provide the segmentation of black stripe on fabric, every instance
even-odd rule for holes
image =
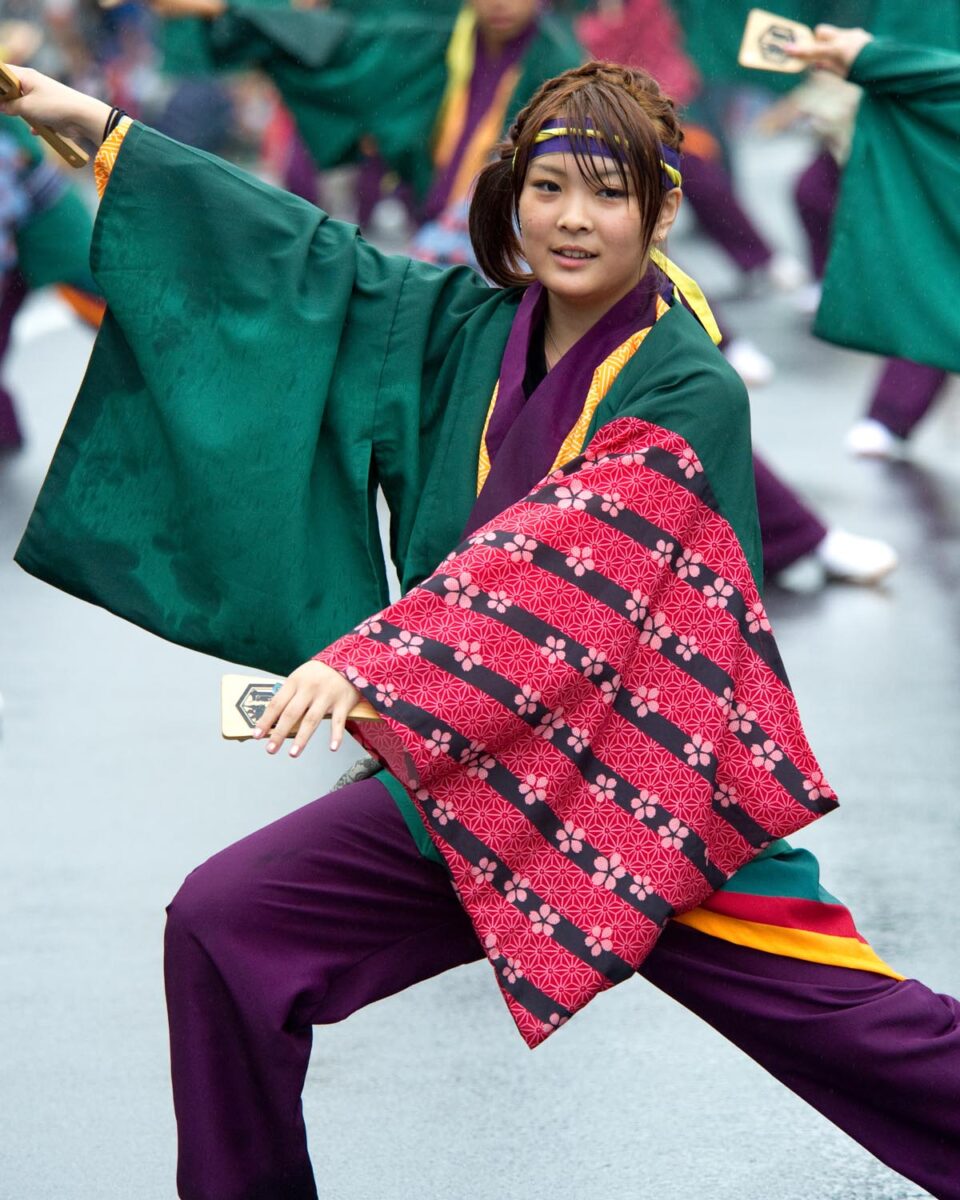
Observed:
[[[475,665],[466,672],[449,647],[426,636],[422,636],[419,653],[424,659],[496,700],[534,730],[549,740],[556,750],[570,760],[582,775],[596,783],[596,776],[606,776],[619,782],[612,799],[629,814],[640,819],[662,837],[661,829],[668,830],[671,822],[680,820],[660,803],[647,816],[637,816],[640,810],[632,801],[638,794],[631,785],[600,760],[585,745],[577,749],[575,743],[579,740],[573,728],[557,717],[558,724],[549,723],[554,712],[540,702],[529,700],[524,706],[529,710],[521,714],[516,705],[517,685],[483,665]],[[679,846],[674,846],[716,889],[726,881],[726,876],[710,861],[702,838],[681,821],[680,826],[685,830]],[[368,636],[386,645],[401,632],[399,627],[381,621],[379,631]],[[461,742],[469,748],[470,744],[459,734]],[[622,884],[629,895],[629,882]],[[460,751],[461,758],[470,751]],[[491,765],[497,762],[491,755]]]
[[[713,812],[726,821],[751,845],[758,849],[765,847],[772,839],[771,834],[752,818],[744,809],[734,802],[730,801],[724,804],[715,799],[712,805]]]
[[[593,493],[589,499],[581,501],[583,511],[612,529],[618,530],[637,544],[652,552],[656,551],[658,541],[673,548],[663,559],[675,575],[685,572],[682,577],[689,586],[702,593],[720,581],[732,589],[730,596],[726,598],[725,609],[737,622],[741,637],[772,671],[784,686],[790,688],[789,680],[772,632],[761,628],[750,630],[750,616],[743,594],[720,573],[702,563],[685,563],[686,551],[677,537],[624,506],[616,515],[609,511],[609,501],[602,495]],[[557,507],[565,502],[558,494],[563,484],[545,485],[526,498],[528,502]]]

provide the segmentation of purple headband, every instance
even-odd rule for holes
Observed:
[[[569,128],[563,118],[554,118],[544,123],[536,135],[530,154],[530,159],[550,153],[573,153],[576,145],[577,151],[586,153],[592,157],[618,157],[611,149],[600,131],[593,128]],[[665,191],[682,185],[679,152],[660,142],[660,163],[663,173]]]

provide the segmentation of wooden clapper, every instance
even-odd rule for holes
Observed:
[[[83,168],[89,161],[89,157],[85,151],[70,139],[46,126],[35,126],[35,132],[73,168]],[[20,80],[13,70],[5,64],[0,63],[0,100],[7,101],[18,98],[21,94]]]
[[[786,54],[784,49],[789,46],[804,46],[812,44],[815,39],[813,31],[809,26],[762,9],[752,9],[748,14],[737,62],[747,68],[788,73],[801,73],[807,69],[807,64]]]
[[[256,723],[284,681],[273,677],[233,674],[225,674],[221,680],[221,733],[223,738],[230,740],[246,740],[252,737]],[[378,720],[378,714],[367,701],[361,701],[350,711],[349,720]],[[288,736],[292,737],[297,732],[295,727]]]

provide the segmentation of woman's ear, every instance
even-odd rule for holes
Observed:
[[[653,243],[659,243],[665,240],[676,219],[682,200],[682,192],[680,188],[674,188],[666,193],[662,202],[660,211],[653,235]]]

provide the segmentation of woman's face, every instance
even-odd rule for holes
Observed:
[[[593,159],[600,181],[583,176],[572,154],[556,153],[539,156],[531,160],[518,204],[523,255],[537,279],[555,296],[571,304],[593,307],[614,303],[639,282],[645,261],[641,240],[641,214],[635,197],[625,189],[612,159]],[[660,240],[671,226],[681,195],[676,189],[667,194],[653,240]]]
[[[493,40],[499,42],[506,42],[518,36],[534,19],[540,9],[540,0],[472,0],[480,30]]]

